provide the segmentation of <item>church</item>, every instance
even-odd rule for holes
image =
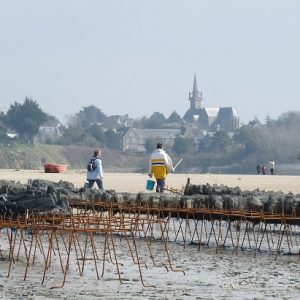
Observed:
[[[214,132],[220,130],[224,130],[228,132],[232,132],[236,131],[239,127],[239,116],[235,108],[231,107],[207,108],[202,105],[203,100],[202,93],[203,92],[199,92],[197,85],[196,73],[194,76],[193,90],[189,94],[190,107],[185,114],[183,118],[186,124],[197,124],[201,130],[205,130],[209,132]]]

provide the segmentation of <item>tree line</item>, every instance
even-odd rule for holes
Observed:
[[[258,162],[264,162],[270,159],[284,163],[295,163],[299,157],[300,141],[300,112],[296,111],[282,113],[276,120],[267,116],[265,122],[261,123],[257,118],[242,126],[232,135],[225,131],[220,130],[211,135],[210,139],[206,138],[201,139],[197,136],[190,137],[178,136],[172,148],[167,150],[184,157],[186,164],[195,165],[195,161],[205,169],[215,165],[227,165],[238,163],[256,164]],[[116,130],[103,127],[105,120],[109,117],[100,109],[92,105],[84,108],[69,118],[67,125],[60,125],[56,117],[46,113],[41,109],[38,103],[30,98],[26,97],[23,103],[15,103],[11,105],[6,114],[2,113],[0,117],[0,143],[7,142],[7,132],[12,129],[19,135],[19,141],[32,144],[39,131],[40,126],[50,126],[59,125],[61,134],[50,137],[44,142],[49,144],[99,146],[110,149],[120,149],[120,138]],[[155,112],[149,117],[144,117],[133,120],[133,126],[137,128],[177,128],[184,126],[183,121],[175,110],[167,119],[161,112]],[[148,139],[145,144],[146,151],[151,152],[155,146],[157,141],[153,139]]]
[[[4,113],[0,114],[0,142],[7,142],[7,133],[11,131],[16,132],[19,137],[19,141],[30,144],[34,143],[34,137],[38,135],[41,126],[58,126],[60,134],[49,137],[45,142],[49,144],[70,145],[76,145],[95,146],[100,144],[108,148],[119,149],[120,146],[118,134],[114,129],[104,127],[105,120],[109,117],[100,109],[93,105],[84,108],[74,115],[69,117],[66,125],[62,125],[56,117],[44,112],[36,101],[28,97],[26,97],[23,103],[16,102],[10,106],[6,114]],[[149,117],[144,117],[133,120],[133,126],[140,128],[160,128],[161,126],[170,127],[170,124],[181,122],[181,117],[175,111],[167,118],[161,113],[155,112]]]

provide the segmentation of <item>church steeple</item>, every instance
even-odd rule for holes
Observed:
[[[201,103],[203,99],[202,94],[203,93],[198,91],[197,83],[196,72],[194,76],[193,91],[191,92],[189,92],[190,110],[191,109],[193,110],[201,108]]]
[[[193,95],[194,97],[198,94],[198,90],[197,83],[196,72],[194,75],[193,91]]]

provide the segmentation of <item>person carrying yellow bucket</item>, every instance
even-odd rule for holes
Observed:
[[[150,157],[149,166],[148,176],[151,178],[154,176],[156,180],[156,192],[163,192],[165,187],[165,181],[168,174],[174,171],[174,169],[172,161],[168,154],[163,150],[163,145],[162,143],[158,143],[156,148],[153,152]],[[147,185],[147,189],[148,189],[152,190],[154,186],[155,185],[151,184],[148,180]]]

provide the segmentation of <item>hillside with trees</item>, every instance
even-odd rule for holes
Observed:
[[[158,142],[154,139],[145,140],[145,153],[122,152],[120,148],[120,138],[118,128],[110,127],[110,122],[113,116],[108,116],[100,109],[93,105],[85,107],[69,119],[66,125],[62,125],[56,117],[48,114],[41,109],[36,101],[26,97],[23,103],[16,103],[12,104],[6,114],[0,114],[0,168],[13,168],[40,169],[45,162],[67,163],[71,168],[84,168],[87,160],[95,147],[101,147],[105,156],[105,166],[112,171],[122,170],[127,171],[147,172],[148,156]],[[273,159],[277,163],[291,165],[298,165],[298,161],[300,149],[300,112],[296,111],[284,113],[276,119],[267,118],[263,124],[256,118],[232,133],[221,130],[208,134],[200,139],[197,132],[191,136],[180,135],[175,138],[173,146],[166,149],[176,163],[179,158],[183,158],[183,162],[178,168],[177,172],[211,172],[234,173],[254,173],[255,167],[258,162],[263,163]],[[159,112],[155,112],[149,117],[145,116],[132,121],[132,126],[136,128],[154,128],[158,129],[179,128],[185,125],[179,114],[173,111],[168,118]],[[41,128],[55,128],[56,134],[46,136],[43,140],[39,139]],[[18,136],[12,139],[12,133]]]
[[[95,149],[94,147],[80,146],[62,146],[58,145],[36,144],[32,145],[15,143],[15,144],[8,146],[0,145],[0,169],[16,169],[43,170],[43,164],[48,163],[67,164],[70,169],[79,169],[85,171],[87,163],[89,160]],[[113,150],[103,149],[102,153],[103,161],[103,167],[105,172],[147,172],[148,164],[148,155],[142,154],[125,154],[119,151]]]

